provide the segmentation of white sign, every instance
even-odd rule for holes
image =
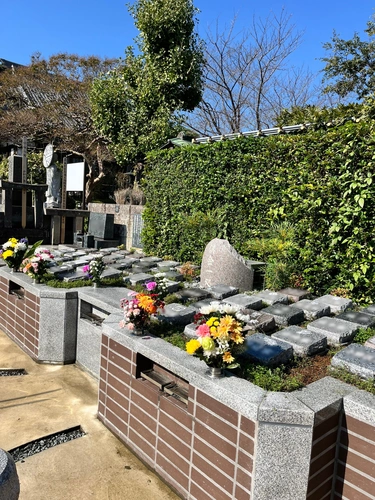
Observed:
[[[73,163],[67,164],[67,176],[66,191],[84,191],[84,162]]]

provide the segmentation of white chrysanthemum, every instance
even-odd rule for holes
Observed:
[[[13,247],[13,243],[9,241],[7,241],[7,242],[3,244],[3,250],[5,250],[11,247]]]
[[[237,305],[233,305],[228,303],[221,303],[219,306],[219,310],[221,313],[230,314],[234,314],[241,309],[241,307]]]
[[[24,251],[27,249],[27,245],[24,243],[19,242],[19,243],[16,244],[14,250],[15,252]]]
[[[204,315],[207,315],[219,310],[220,304],[220,302],[218,301],[214,301],[209,304],[210,305],[204,306],[203,305],[200,309],[200,313]]]

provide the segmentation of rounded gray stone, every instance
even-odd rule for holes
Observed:
[[[20,485],[15,463],[13,459],[10,454],[1,449],[0,450],[0,498],[5,500],[16,500],[19,498],[20,490]]]

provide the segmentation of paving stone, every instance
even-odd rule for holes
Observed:
[[[223,301],[232,305],[241,307],[242,308],[248,308],[258,310],[262,308],[262,300],[258,296],[258,294],[252,295],[242,294],[238,294],[233,296],[225,298]]]
[[[375,304],[373,304],[361,310],[361,312],[375,316]]]
[[[308,324],[307,328],[312,331],[323,334],[323,335],[327,336],[327,340],[328,344],[339,345],[348,342],[352,340],[355,334],[358,329],[358,325],[341,319],[326,317],[322,317]]]
[[[195,288],[186,288],[176,293],[177,297],[183,301],[193,300],[197,301],[208,297],[208,293],[207,291],[200,288],[199,288],[193,287]]]
[[[219,300],[238,294],[239,290],[236,288],[231,286],[218,284],[210,287],[205,288],[212,298]]]
[[[267,305],[272,305],[280,303],[281,304],[288,304],[288,297],[285,295],[279,293],[266,290],[257,293],[253,296],[260,300]]]
[[[190,338],[196,338],[196,331],[197,325],[194,323],[190,323],[184,327],[184,335],[185,335]]]
[[[325,295],[314,300],[313,299],[313,303],[323,304],[324,305],[329,306],[332,313],[337,313],[342,312],[353,306],[352,300],[330,295]]]
[[[245,322],[251,329],[259,332],[264,333],[270,332],[275,330],[276,326],[275,318],[269,314],[265,314],[261,311],[257,311],[252,309],[243,309],[235,314],[240,320]]]
[[[278,293],[280,293],[284,295],[287,295],[288,299],[293,302],[297,302],[303,299],[305,299],[311,295],[309,291],[307,290],[300,289],[296,288],[285,288],[278,291]]]
[[[245,338],[245,346],[246,350],[243,355],[251,358],[258,362],[267,366],[275,366],[286,363],[293,357],[293,349],[290,344],[271,338],[263,333],[256,333]]]
[[[296,326],[291,326],[270,335],[272,338],[286,342],[292,346],[295,353],[301,356],[311,355],[325,350],[327,346],[327,339],[325,335],[318,333]]]
[[[314,320],[319,318],[330,314],[330,306],[326,305],[315,303],[311,300],[303,299],[291,305],[290,307],[301,309],[304,313],[305,320]]]
[[[153,277],[151,274],[143,273],[133,273],[135,274],[130,274],[126,277],[124,279],[125,282],[130,282],[132,285],[141,284],[153,279]]]
[[[196,313],[196,311],[193,307],[189,306],[185,306],[181,304],[175,303],[165,305],[164,310],[161,314],[158,315],[158,319],[169,323],[185,325],[191,323]]]
[[[304,312],[296,308],[289,307],[288,305],[282,304],[274,304],[262,310],[263,313],[272,315],[275,319],[276,324],[283,326],[301,324],[304,320]]]
[[[331,366],[338,368],[343,368],[366,379],[372,379],[375,375],[375,351],[372,349],[359,344],[354,343],[337,353],[332,359]]]
[[[357,324],[362,328],[367,328],[371,327],[375,325],[375,317],[371,315],[367,314],[362,311],[361,312],[351,311],[347,311],[338,315],[337,318],[352,322]]]

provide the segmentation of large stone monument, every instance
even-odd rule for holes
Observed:
[[[46,182],[48,186],[46,193],[46,208],[56,208],[60,207],[61,201],[61,172],[59,171],[57,166],[54,162],[55,157],[52,144],[48,144],[44,150],[43,159],[43,164],[46,169]]]
[[[200,280],[200,284],[203,288],[218,285],[226,285],[235,287],[242,291],[253,289],[253,284],[254,272],[252,268],[247,266],[244,259],[230,244],[227,240],[215,238],[209,242],[204,251],[201,268]]]

